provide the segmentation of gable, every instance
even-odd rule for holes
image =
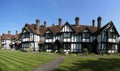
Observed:
[[[49,30],[47,30],[46,33],[51,33],[51,31]]]
[[[88,32],[90,31],[86,28],[86,30],[85,28],[83,32]]]
[[[71,26],[67,23],[62,27],[62,28],[60,32],[72,32],[73,30]]]
[[[114,29],[113,27],[108,30],[110,32],[115,32],[115,27]]]
[[[118,36],[119,34],[112,21],[111,21],[109,22],[99,30],[98,29],[97,34],[99,34],[103,32],[110,31],[110,30],[113,31],[115,31]],[[113,30],[110,29],[115,29]]]
[[[22,31],[22,33],[24,33],[29,32],[24,28]]]
[[[26,33],[26,30],[23,30],[23,33]]]

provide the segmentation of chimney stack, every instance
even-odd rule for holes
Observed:
[[[98,29],[102,28],[101,27],[101,22],[102,18],[100,16],[97,18],[98,24]]]
[[[92,26],[95,26],[95,20],[93,18],[92,22]]]
[[[75,17],[75,24],[78,25],[79,25],[79,17]]]
[[[46,21],[44,21],[44,28],[46,28]]]
[[[4,36],[4,33],[1,34]]]
[[[59,26],[62,26],[62,19],[60,17],[58,20]]]
[[[18,34],[18,31],[16,29],[16,34]]]
[[[54,26],[54,23],[51,25]]]
[[[8,31],[8,34],[11,34],[11,31]]]
[[[39,33],[40,24],[40,20],[38,19],[36,19],[36,25],[37,33]]]

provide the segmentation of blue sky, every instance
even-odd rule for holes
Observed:
[[[47,26],[49,26],[53,24],[53,23],[58,24],[58,18],[62,18],[64,24],[67,21],[72,24],[74,23],[74,19],[77,15],[80,19],[80,24],[85,25],[91,25],[91,23],[92,19],[96,19],[95,24],[97,27],[97,17],[100,16],[102,17],[102,26],[103,26],[107,23],[112,20],[114,24],[119,32],[120,34],[120,27],[119,29],[120,19],[120,0],[0,0],[0,35],[3,33],[7,33],[9,29],[11,32],[11,33],[15,34],[16,29],[17,30],[20,32],[21,32],[21,28],[26,24],[24,23],[35,23],[36,18],[37,19],[40,19],[40,24],[43,24],[44,21],[47,21]]]

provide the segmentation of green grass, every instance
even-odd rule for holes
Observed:
[[[65,57],[65,58],[62,63],[62,65],[61,63],[56,71],[120,71],[120,56],[110,56],[106,55],[104,56],[96,55],[92,56],[88,55],[89,56],[69,56]]]
[[[31,71],[38,66],[39,66],[57,57],[57,55],[56,54],[44,52],[40,53],[28,53],[17,51],[4,50],[0,50],[0,71]]]

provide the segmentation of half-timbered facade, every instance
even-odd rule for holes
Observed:
[[[20,47],[20,41],[19,38],[20,40],[19,35],[16,30],[16,34],[14,35],[13,36],[9,30],[8,33],[9,34],[3,34],[5,33],[2,34],[1,39],[2,49],[19,49]]]
[[[42,34],[39,33],[43,32],[43,34],[46,29],[45,27],[41,29],[39,25],[40,23],[40,21],[38,20],[36,20],[36,24],[30,24],[32,25],[28,24],[25,24],[25,25],[22,30],[21,37],[20,36],[21,40],[21,46],[23,50],[27,50],[25,49],[30,48],[34,50],[35,51],[36,51],[40,50],[39,46],[44,43],[42,43],[44,40],[44,36],[43,38]],[[38,26],[39,26],[39,27],[38,28]]]
[[[110,22],[103,27],[102,26],[101,30],[99,30],[97,38],[99,44],[98,45],[98,51],[102,52],[113,53],[118,52],[118,47],[119,37],[118,39],[119,35],[112,21]]]
[[[75,20],[75,24],[70,24],[69,22],[65,22],[65,24],[62,24],[62,20],[60,17],[58,20],[58,25],[54,25],[47,27],[45,21],[43,26],[40,26],[40,22],[37,18],[36,23],[37,24],[27,24],[23,27],[21,35],[21,45],[23,49],[27,48],[31,48],[35,50],[46,51],[50,52],[53,51],[59,51],[59,49],[63,49],[65,53],[66,51],[73,52],[82,52],[83,50],[83,48],[87,48],[89,51],[90,52],[100,52],[111,53],[118,52],[118,40],[119,34],[116,29],[112,21],[105,25],[106,26],[101,27],[101,17],[98,17],[97,21],[99,25],[95,26],[95,20],[92,21],[92,25],[83,25],[79,23],[79,17],[76,17]]]

